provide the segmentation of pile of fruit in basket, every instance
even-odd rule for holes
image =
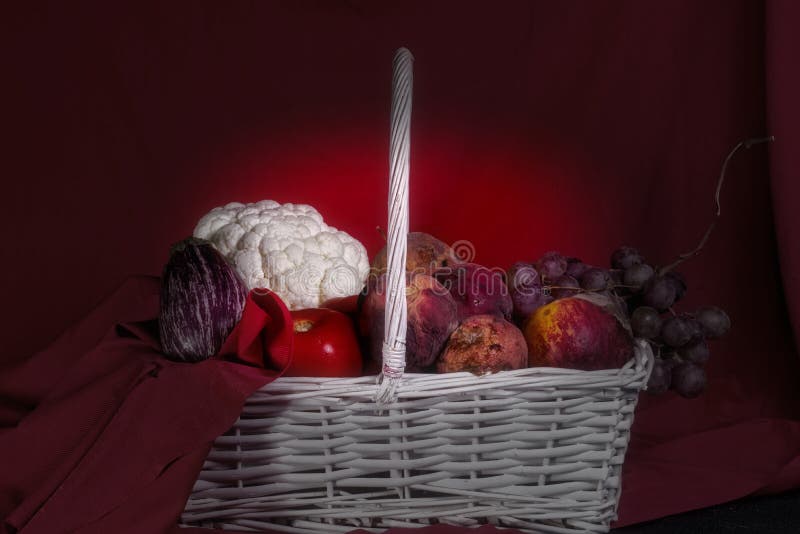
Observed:
[[[670,266],[659,269],[647,263],[637,250],[623,246],[612,253],[610,268],[596,266],[550,251],[535,261],[514,263],[507,271],[488,268],[465,260],[444,242],[426,233],[413,232],[408,235],[406,274],[408,313],[406,372],[468,372],[483,374],[535,366],[592,370],[620,368],[634,355],[634,337],[648,340],[657,356],[648,389],[654,393],[672,390],[689,399],[701,393],[707,384],[703,367],[709,358],[708,341],[722,336],[730,327],[729,317],[717,307],[702,307],[693,313],[675,312],[674,306],[686,292],[685,279]],[[320,214],[311,206],[264,201],[253,204],[232,203],[211,211],[200,220],[192,237],[176,245],[163,272],[160,329],[163,351],[174,360],[198,361],[215,355],[240,318],[249,289],[269,288],[286,303],[294,319],[295,353],[286,375],[347,377],[374,374],[380,370],[386,296],[386,250],[379,251],[370,264],[365,248],[351,236],[325,224]]]

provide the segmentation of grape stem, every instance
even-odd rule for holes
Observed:
[[[717,222],[721,215],[721,207],[720,196],[729,163],[738,150],[743,147],[749,149],[754,145],[775,141],[775,136],[769,136],[758,138],[752,138],[741,141],[735,145],[725,159],[722,166],[715,193],[716,211],[713,219],[697,246],[692,250],[686,253],[679,255],[675,261],[658,270],[658,275],[663,276],[683,262],[697,255],[701,252],[709,238]]]
[[[604,291],[609,289],[622,288],[632,288],[639,289],[639,286],[619,285],[615,285],[607,287],[608,288],[590,289],[581,288],[570,286],[562,286],[544,285],[541,287],[549,292],[554,289],[574,290],[577,293],[595,293],[600,294]]]
[[[583,288],[579,288],[571,286],[557,286],[545,285],[544,284],[543,289],[547,289],[549,291],[555,289],[575,290],[577,292],[587,292]]]

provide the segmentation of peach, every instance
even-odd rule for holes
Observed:
[[[522,333],[516,326],[501,318],[494,315],[476,315],[466,318],[450,337],[442,355],[437,362],[437,369],[440,373],[464,371],[481,374],[517,369],[526,367],[528,358],[528,350]]]
[[[600,306],[579,297],[571,297],[555,301],[539,308],[530,316],[523,329],[529,352],[529,366],[539,366],[592,370],[621,368],[633,355],[633,340],[631,335],[615,317]]]
[[[407,273],[407,282],[406,295],[408,308],[406,342],[406,372],[417,372],[430,368],[443,349],[448,338],[458,325],[456,304],[449,292],[432,277],[424,274]],[[369,337],[369,352],[372,363],[367,367],[371,370],[380,369],[384,331],[384,321],[386,301],[386,273],[376,278],[371,277],[365,293],[359,321]]]
[[[407,240],[407,249],[406,268],[407,272],[430,274],[438,268],[459,263],[451,247],[433,236],[422,232],[409,232]],[[386,272],[387,267],[387,251],[385,247],[376,254],[370,269],[374,277]]]

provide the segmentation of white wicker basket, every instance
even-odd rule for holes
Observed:
[[[394,526],[415,527],[438,523],[468,526],[488,523],[530,531],[559,533],[606,532],[615,516],[620,490],[620,474],[639,391],[645,386],[654,360],[648,344],[636,341],[636,357],[620,369],[587,372],[567,369],[531,368],[480,376],[465,373],[443,374],[402,374],[405,334],[404,272],[407,225],[408,160],[411,95],[411,54],[402,48],[395,57],[392,115],[387,321],[383,376],[350,379],[280,378],[254,394],[247,402],[238,421],[229,432],[217,439],[199,476],[182,517],[183,524],[242,530],[272,530],[297,533],[344,532],[359,528],[378,532]]]

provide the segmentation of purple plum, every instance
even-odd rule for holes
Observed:
[[[512,314],[513,304],[501,270],[497,269],[490,269],[474,263],[464,263],[459,265],[444,267],[434,272],[434,277],[449,291],[456,303],[459,322],[468,317],[475,315],[488,314],[510,319]]]

